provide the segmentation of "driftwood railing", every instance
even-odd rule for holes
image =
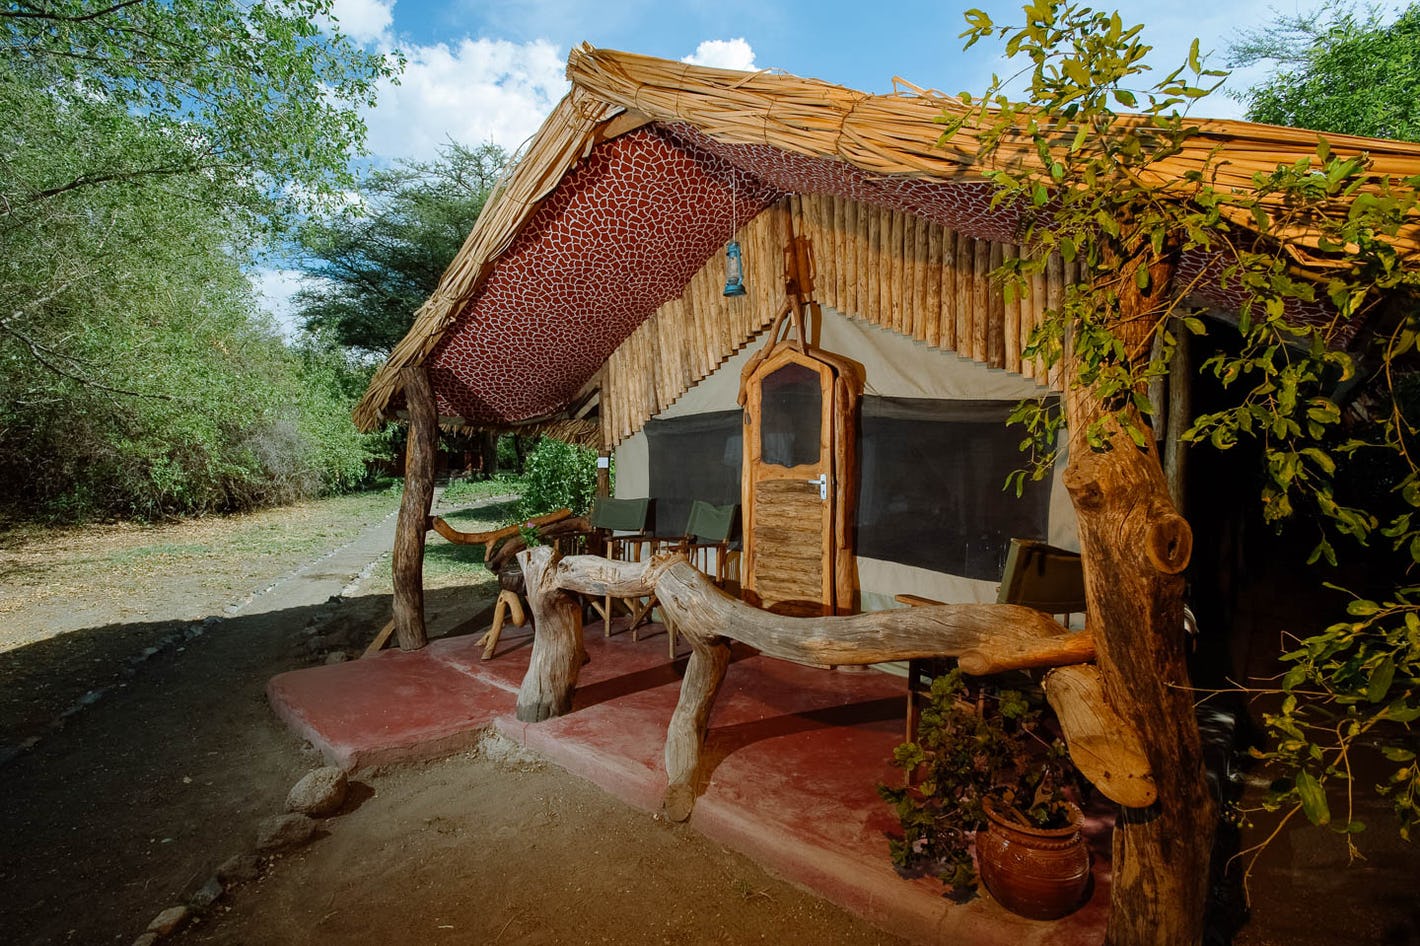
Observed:
[[[1046,614],[1015,604],[947,604],[835,617],[788,617],[753,608],[725,593],[679,554],[658,556],[647,562],[617,562],[593,556],[558,557],[550,547],[537,547],[518,554],[536,626],[532,654],[517,700],[517,719],[532,723],[567,713],[584,656],[580,608],[569,592],[600,596],[657,595],[665,620],[691,644],[692,652],[667,734],[664,759],[668,777],[665,806],[670,819],[687,820],[694,805],[697,769],[711,708],[730,661],[730,642],[741,641],[770,656],[818,664],[861,665],[914,658],[955,657],[965,673],[985,674],[1026,667],[1055,667],[1043,683],[1077,767],[1105,796],[1130,807],[1146,807],[1157,795],[1145,754],[1131,726],[1110,709],[1093,665],[1094,642],[1088,631],[1071,632]]]

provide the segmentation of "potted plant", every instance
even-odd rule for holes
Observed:
[[[1089,881],[1089,854],[1079,830],[1084,817],[1065,791],[1078,778],[1062,741],[1043,729],[1040,709],[1020,690],[983,688],[975,701],[968,699],[962,673],[955,669],[934,679],[929,703],[924,707],[916,738],[895,748],[894,765],[906,772],[904,787],[879,786],[880,795],[895,808],[904,836],[889,840],[893,863],[906,875],[937,874],[954,900],[966,900],[975,893],[979,872],[992,896],[1009,909],[1036,919],[1057,918],[1077,908]]]

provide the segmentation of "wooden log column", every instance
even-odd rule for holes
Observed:
[[[405,460],[405,480],[392,554],[393,610],[396,638],[402,650],[421,649],[428,642],[424,614],[424,594],[422,571],[426,534],[433,495],[437,438],[437,416],[432,389],[422,366],[408,366],[400,372],[408,410],[408,427]]]
[[[534,616],[534,639],[529,666],[519,690],[516,705],[516,719],[525,722],[537,722],[565,714],[570,710],[577,677],[585,657],[582,633],[582,611],[574,598],[556,584],[556,567],[560,558],[550,546],[538,546],[518,553],[517,557],[523,573],[526,594]]]
[[[1195,944],[1201,941],[1215,810],[1205,779],[1201,745],[1185,661],[1183,613],[1184,571],[1191,553],[1192,531],[1173,506],[1152,437],[1142,449],[1112,420],[1105,430],[1105,449],[1091,450],[1084,431],[1105,412],[1091,390],[1066,381],[1066,408],[1071,437],[1070,460],[1063,479],[1077,511],[1091,631],[1096,643],[1103,695],[1114,713],[1134,726],[1154,777],[1157,800],[1144,807],[1122,806],[1113,837],[1114,876],[1107,944]],[[1149,334],[1159,317],[1161,299],[1133,290],[1138,260],[1127,260],[1110,274],[1120,289],[1120,321],[1115,330],[1130,351],[1147,353]],[[1168,261],[1151,266],[1151,287],[1167,287],[1173,268]]]

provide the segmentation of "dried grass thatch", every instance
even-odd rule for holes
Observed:
[[[362,430],[378,425],[398,391],[398,373],[406,365],[423,363],[545,197],[596,144],[646,122],[680,123],[725,144],[759,145],[851,165],[870,175],[957,181],[982,181],[975,136],[969,124],[945,142],[937,143],[933,119],[961,107],[955,100],[928,93],[870,95],[820,81],[767,72],[742,73],[583,46],[572,51],[567,67],[573,87],[543,125],[517,167],[493,197],[433,295],[422,306],[411,329],[376,375],[354,416]],[[1153,172],[1166,188],[1190,171],[1206,168],[1216,187],[1249,187],[1254,174],[1316,155],[1316,132],[1226,120],[1200,120],[1198,134],[1181,153],[1158,162]],[[1377,178],[1420,174],[1420,145],[1327,134],[1333,153],[1368,153]],[[1007,141],[995,160],[1036,165],[1041,161],[1029,141]],[[1315,237],[1300,223],[1284,234],[1300,262],[1319,262],[1307,255]],[[1404,257],[1420,257],[1419,222],[1393,241]]]

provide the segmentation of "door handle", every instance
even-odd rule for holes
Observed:
[[[827,473],[820,473],[818,477],[805,481],[809,484],[818,486],[820,500],[827,500]]]

